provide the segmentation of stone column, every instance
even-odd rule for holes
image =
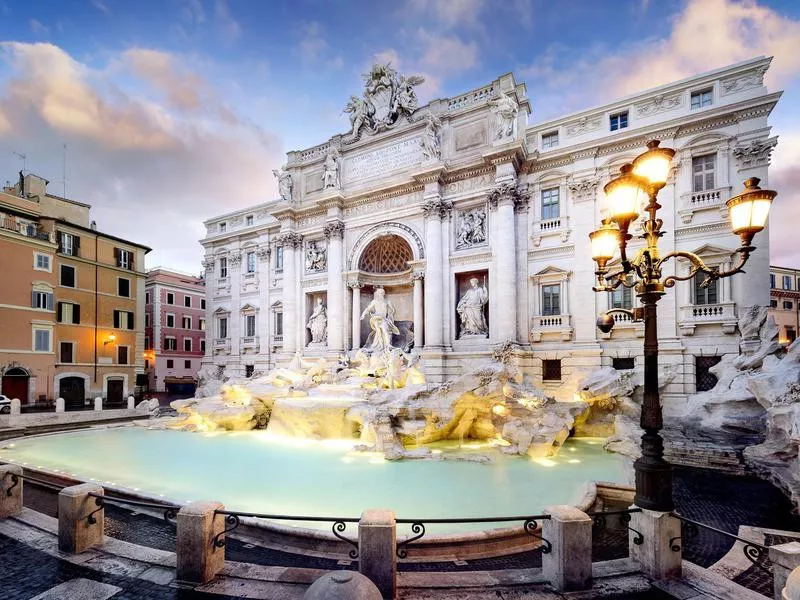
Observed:
[[[0,519],[20,514],[23,507],[23,481],[21,477],[23,473],[22,467],[17,465],[0,465]]]
[[[292,231],[280,235],[279,242],[284,247],[283,292],[283,326],[284,330],[283,341],[283,352],[292,354],[297,350],[298,328],[298,301],[297,294],[299,271],[297,267],[297,249],[302,243],[302,236]]]
[[[228,261],[231,301],[230,314],[228,320],[228,335],[230,339],[230,353],[226,363],[226,371],[235,373],[240,377],[244,376],[244,368],[240,360],[242,331],[241,296],[241,264],[243,259],[241,249],[235,248],[230,251]],[[177,340],[178,346],[182,351],[182,340]]]
[[[773,565],[774,583],[774,596],[776,600],[781,600],[783,590],[786,585],[789,574],[800,566],[800,542],[790,542],[785,544],[774,545],[769,547],[769,558]],[[796,592],[800,592],[800,590],[795,590]]]
[[[425,233],[427,254],[425,276],[428,283],[426,287],[424,298],[424,313],[425,347],[432,349],[442,349],[444,345],[443,334],[444,308],[446,301],[443,282],[442,231],[442,220],[448,215],[450,208],[449,204],[445,203],[437,193],[427,197],[423,209],[425,216]]]
[[[424,339],[424,308],[423,304],[424,300],[423,287],[424,271],[414,271],[412,277],[414,282],[413,287],[413,302],[414,344],[415,348],[420,349],[423,347]]]
[[[542,554],[543,575],[558,592],[586,589],[590,587],[592,574],[592,520],[588,515],[574,507],[566,505],[558,505],[545,508],[545,514],[550,514],[551,518],[542,522],[542,538],[552,543],[551,553]]]
[[[220,502],[192,502],[182,507],[177,514],[177,542],[176,547],[177,569],[176,576],[177,580],[192,583],[206,583],[214,579],[224,566],[225,554],[225,546],[217,547],[214,543],[215,536],[225,530],[225,517],[214,512],[225,508]],[[224,536],[220,538],[224,541]]]
[[[88,494],[104,495],[104,489],[98,484],[88,483],[65,488],[60,491],[58,497],[58,547],[60,551],[70,553],[79,553],[102,542],[104,530],[104,510],[98,510],[97,498]],[[91,522],[88,518],[92,515]]]
[[[342,262],[344,225],[342,221],[337,220],[328,222],[323,229],[328,240],[327,253],[327,314],[328,318],[327,333],[327,345],[329,351],[338,354],[344,350],[344,338],[343,287]]]
[[[259,346],[258,357],[259,361],[263,361],[260,365],[265,371],[269,369],[271,342],[270,336],[272,315],[270,296],[270,266],[271,250],[268,241],[263,240],[257,249],[258,265],[259,299],[259,312],[257,320],[257,333],[259,340]]]
[[[395,599],[397,595],[396,521],[394,512],[387,510],[365,510],[362,514],[359,524],[358,534],[359,544],[359,572],[369,578],[378,588],[384,599]]]
[[[201,365],[213,364],[214,342],[217,335],[215,322],[213,313],[215,309],[213,299],[215,295],[216,281],[215,262],[213,256],[207,255],[203,263],[205,271],[205,281],[206,285],[205,296],[206,303],[205,314],[206,329],[205,334],[205,350]],[[152,344],[155,356],[160,356],[161,348],[158,332],[162,329],[158,320],[160,312],[158,294],[158,287],[154,287],[152,323],[154,334]],[[153,370],[157,372],[155,363],[154,359]]]
[[[496,289],[488,291],[495,298],[496,314],[490,315],[490,319],[494,324],[493,329],[498,340],[517,340],[517,304],[515,214],[515,205],[522,200],[516,186],[516,181],[497,186],[489,195],[489,202],[496,207],[495,224],[496,237],[492,240],[495,257],[496,271],[495,275]]]
[[[670,579],[680,577],[682,556],[682,552],[672,550],[671,540],[681,536],[681,521],[668,513],[643,509],[640,513],[631,513],[630,528],[637,531],[629,531],[630,538],[630,557],[639,562],[644,573],[653,579]],[[643,539],[641,544],[635,544],[636,532],[640,533]]]
[[[360,318],[361,314],[361,303],[360,292],[363,284],[359,282],[352,282],[348,284],[352,291],[352,342],[351,346],[354,351],[361,347],[361,322]]]

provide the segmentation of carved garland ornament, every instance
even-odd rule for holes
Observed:
[[[573,201],[577,203],[588,201],[595,198],[595,194],[599,181],[593,178],[587,178],[576,181],[570,182],[568,186],[573,198]]]

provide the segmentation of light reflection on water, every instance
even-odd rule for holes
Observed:
[[[0,449],[0,460],[41,465],[46,469],[68,472],[82,479],[109,482],[161,498],[184,502],[188,499],[222,501],[228,509],[265,513],[357,517],[367,508],[392,508],[399,518],[453,518],[537,514],[547,505],[576,503],[582,495],[586,481],[624,482],[626,478],[623,458],[603,450],[599,438],[569,439],[558,456],[542,459],[506,456],[484,444],[478,449],[460,448],[458,442],[432,445],[439,458],[450,453],[488,455],[494,460],[489,464],[435,460],[386,461],[380,453],[352,452],[353,440],[312,440],[272,436],[260,431],[225,433],[189,433],[174,431],[150,431],[137,426],[77,432],[26,439]],[[432,533],[473,531],[487,528],[477,523],[428,529]],[[330,528],[324,524],[300,524],[307,527]]]

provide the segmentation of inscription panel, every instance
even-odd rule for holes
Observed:
[[[473,123],[473,124],[462,126],[455,129],[455,150],[460,151],[486,144],[486,140],[487,136],[485,123]]]
[[[417,195],[403,195],[357,205],[345,207],[343,211],[344,217],[351,217],[378,212],[384,212],[390,209],[416,204],[421,201],[421,196]]]
[[[305,176],[305,193],[312,193],[323,189],[323,179],[321,171],[316,171],[311,173],[310,173]]]
[[[345,157],[345,181],[350,182],[382,176],[395,171],[417,165],[421,162],[420,142],[419,138],[411,138],[383,148],[378,149],[359,155]]]

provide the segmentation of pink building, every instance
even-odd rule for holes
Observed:
[[[164,392],[177,395],[192,395],[197,384],[197,375],[205,350],[205,280],[199,277],[157,267],[148,271],[145,289],[145,368],[148,375],[150,392]]]

